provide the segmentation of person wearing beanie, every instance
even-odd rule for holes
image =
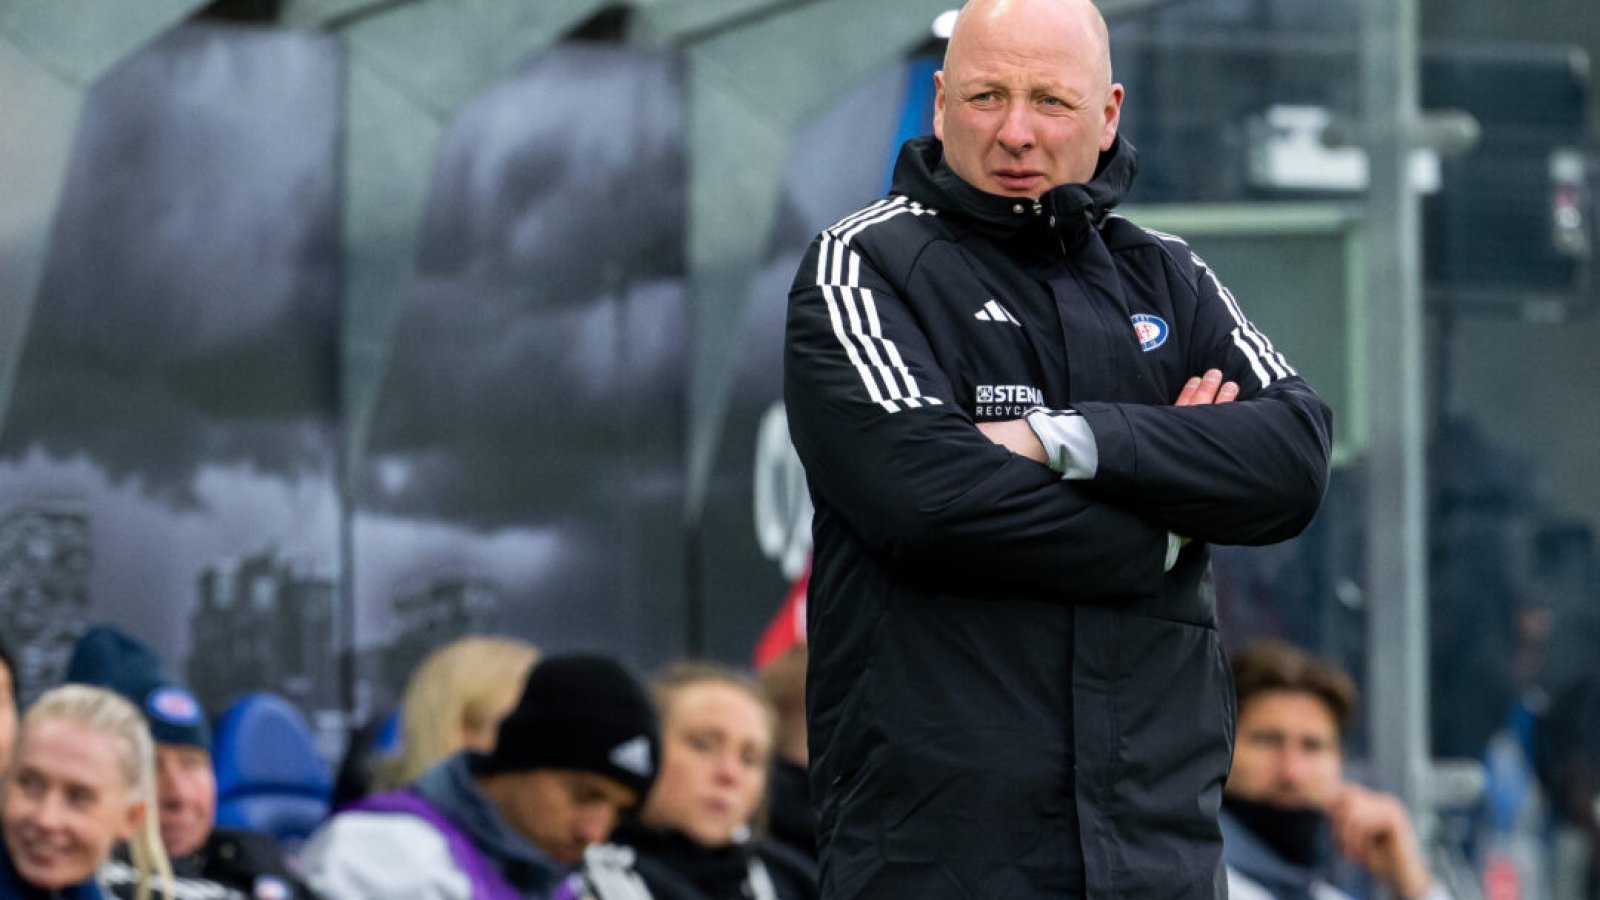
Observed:
[[[217,795],[208,719],[195,696],[168,674],[160,657],[149,647],[121,630],[99,625],[88,630],[75,645],[64,680],[107,688],[126,698],[143,713],[155,743],[157,811],[162,842],[173,864],[175,898],[200,897],[228,900],[307,898],[308,894],[291,873],[280,847],[271,835],[214,827]],[[127,847],[119,848],[105,870],[105,882],[116,897],[134,898],[142,878],[129,860]],[[155,884],[155,897],[165,896]]]
[[[599,656],[572,655],[547,657],[533,667],[515,707],[500,723],[494,748],[488,752],[462,751],[431,767],[409,787],[361,800],[334,815],[306,844],[300,857],[307,884],[326,900],[381,897],[414,900],[545,900],[571,890],[572,873],[592,846],[604,843],[622,815],[644,801],[656,777],[660,745],[655,714],[643,688],[618,662]],[[604,877],[632,878],[625,869]]]

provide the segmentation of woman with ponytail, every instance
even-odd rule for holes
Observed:
[[[144,877],[138,900],[149,900],[151,875],[171,897],[171,868],[161,843],[154,807],[154,747],[142,714],[122,697],[105,689],[73,684],[52,689],[37,700],[22,718],[15,749],[0,792],[0,844],[0,897],[96,900],[105,896],[96,875],[116,844],[127,841],[134,865]]]

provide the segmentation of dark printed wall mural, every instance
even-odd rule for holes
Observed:
[[[677,63],[671,56],[588,43],[552,48],[460,112],[442,141],[434,187],[423,227],[415,284],[400,326],[360,480],[355,525],[357,638],[381,696],[385,672],[405,672],[422,651],[463,631],[490,629],[527,638],[544,648],[597,648],[649,667],[683,651],[682,474],[685,342],[683,110]]]
[[[614,652],[643,671],[691,651],[742,662],[781,601],[806,537],[803,486],[787,469],[781,432],[757,436],[782,420],[780,351],[786,292],[798,257],[815,232],[881,192],[904,87],[900,66],[877,72],[798,135],[770,254],[749,288],[750,316],[702,339],[736,342],[745,354],[713,485],[697,533],[686,525],[683,496],[687,354],[685,96],[679,55],[611,44],[567,43],[541,53],[462,109],[446,127],[365,457],[341,495],[338,381],[342,58],[336,40],[299,32],[188,23],[111,72],[90,94],[0,446],[0,624],[32,693],[59,677],[74,639],[93,621],[121,626],[155,647],[214,713],[247,690],[286,694],[334,737],[347,699],[360,719],[386,709],[423,653],[461,633],[490,631],[524,637],[545,648]],[[757,522],[755,484],[788,484],[767,519]]]
[[[769,256],[750,288],[743,332],[728,337],[744,347],[707,504],[700,546],[700,563],[705,585],[704,640],[707,651],[718,657],[747,663],[764,626],[777,612],[789,582],[801,573],[810,547],[810,506],[798,460],[789,444],[782,404],[782,351],[788,292],[801,257],[817,233],[885,192],[890,159],[897,149],[895,129],[905,94],[906,66],[895,64],[873,71],[857,88],[820,113],[796,134],[790,153],[781,206]]]
[[[331,39],[302,33],[188,24],[112,70],[88,95],[0,445],[0,627],[22,661],[22,684],[34,694],[60,675],[72,642],[89,621],[112,623],[147,641],[215,707],[246,687],[271,687],[313,710],[335,702],[329,618],[337,574],[336,412],[338,55]]]

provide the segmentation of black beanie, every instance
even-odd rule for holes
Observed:
[[[653,705],[641,685],[616,661],[596,656],[557,656],[543,659],[532,668],[515,709],[500,723],[496,745],[492,753],[473,757],[473,771],[483,774],[540,769],[571,769],[602,774],[634,790],[642,802],[655,778],[659,760],[659,738]]]
[[[75,646],[65,677],[65,681],[103,687],[122,695],[143,712],[155,742],[163,744],[195,746],[210,751],[211,745],[209,726],[201,706],[192,694],[165,674],[161,660],[151,649],[131,636],[109,626],[96,626],[85,633]]]

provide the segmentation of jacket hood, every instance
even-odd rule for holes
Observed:
[[[514,830],[501,816],[493,804],[476,786],[466,753],[458,753],[445,759],[424,773],[414,785],[417,793],[451,819],[480,851],[497,865],[509,880],[520,887],[533,886],[543,890],[556,883],[564,874],[564,868]]]
[[[974,228],[1002,241],[1040,242],[1042,247],[1074,248],[1094,228],[1098,228],[1107,213],[1124,199],[1137,174],[1137,151],[1119,135],[1109,149],[1101,152],[1094,177],[1087,183],[1061,184],[1044,193],[1037,201],[988,193],[966,182],[949,167],[944,158],[942,142],[930,135],[912,139],[903,146],[896,163],[891,191],[969,222]]]

